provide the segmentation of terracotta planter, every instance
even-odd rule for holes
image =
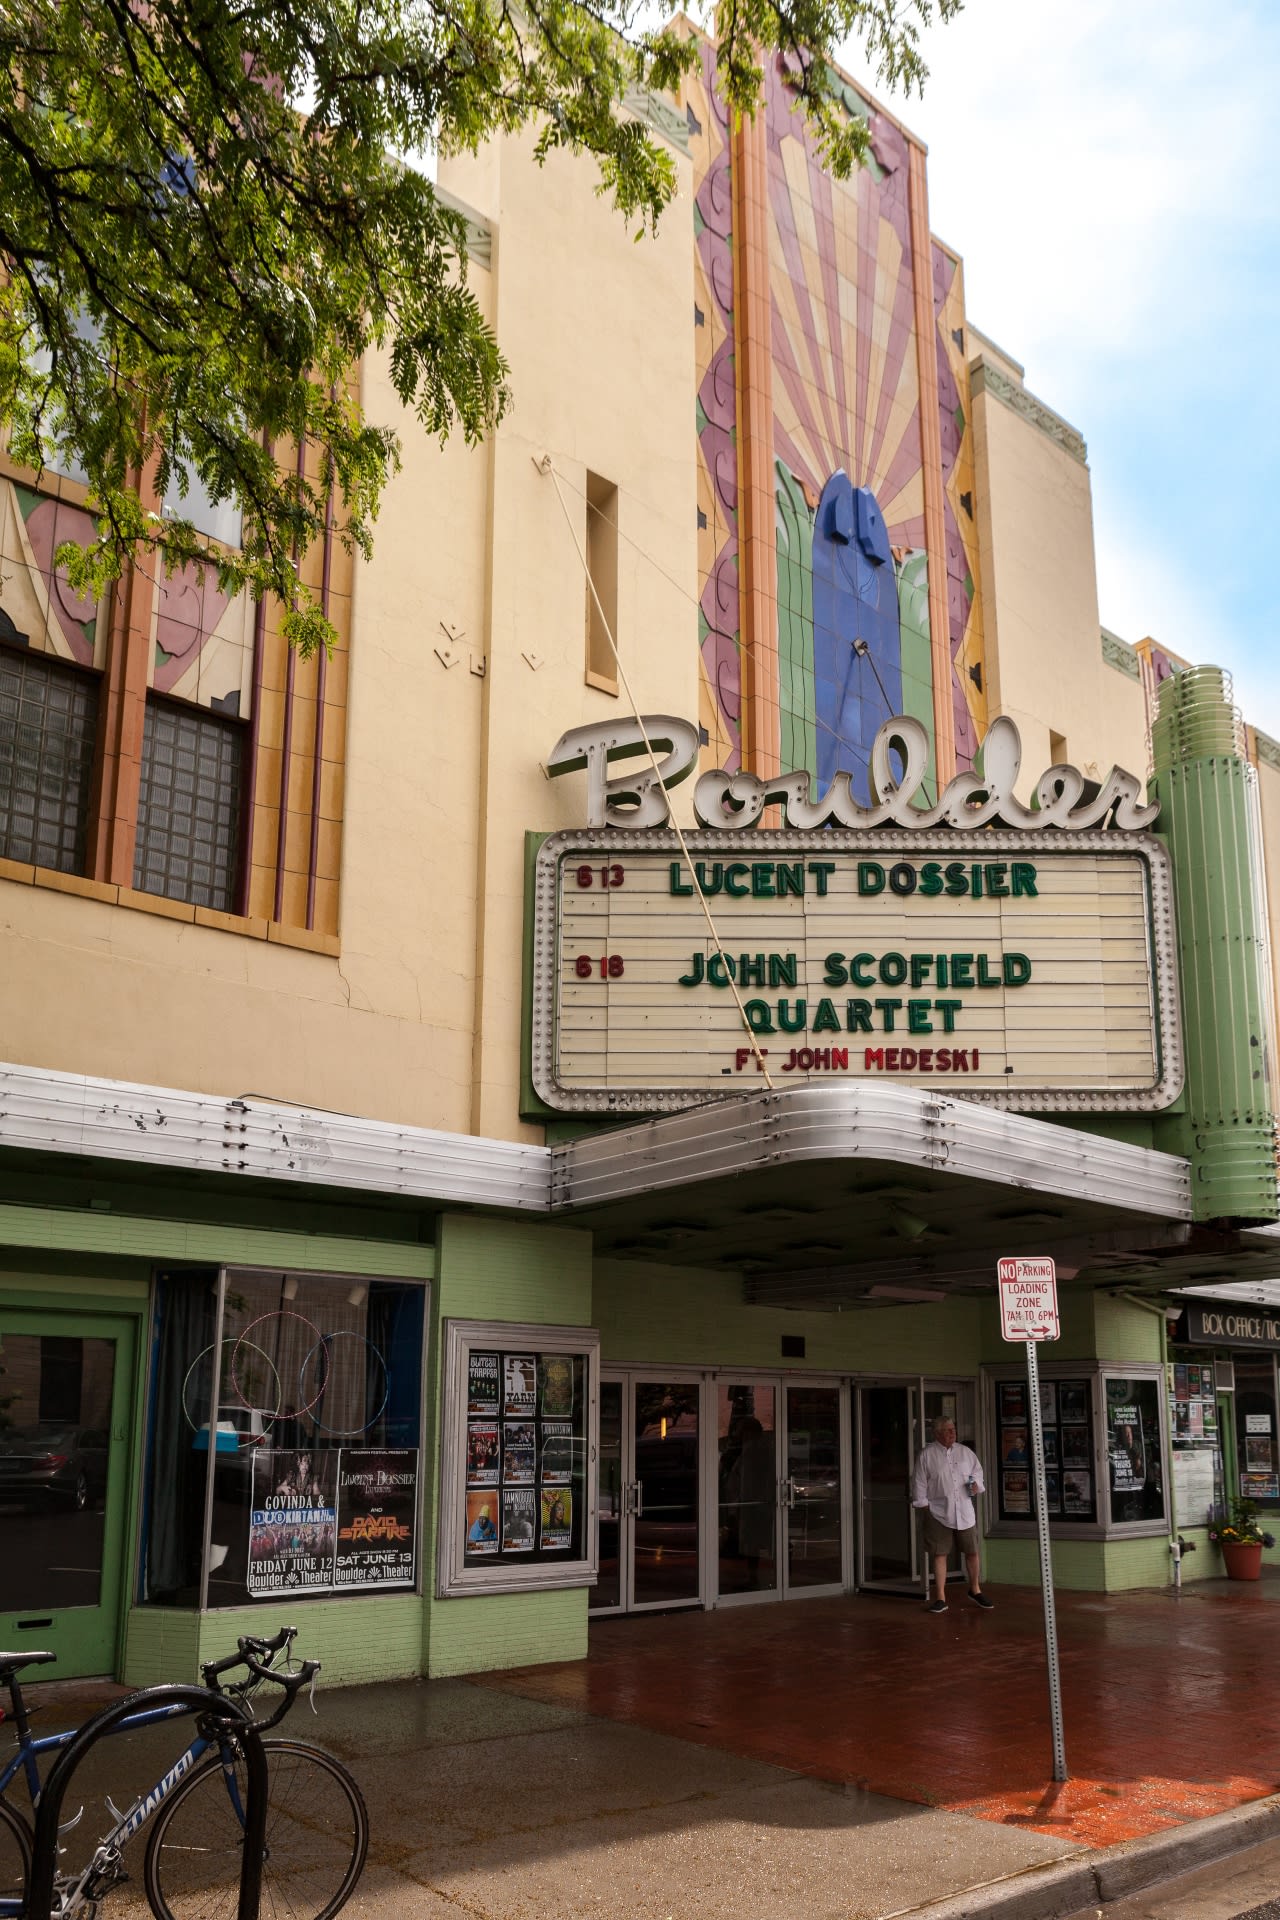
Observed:
[[[1263,1550],[1262,1543],[1234,1542],[1221,1542],[1220,1546],[1228,1577],[1234,1580],[1256,1581],[1260,1578]]]

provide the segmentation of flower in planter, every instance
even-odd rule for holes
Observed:
[[[1271,1549],[1275,1544],[1275,1536],[1261,1527],[1258,1522],[1258,1509],[1255,1502],[1243,1498],[1232,1501],[1230,1508],[1230,1517],[1226,1519],[1211,1513],[1208,1534],[1210,1542],[1217,1545],[1260,1545]]]

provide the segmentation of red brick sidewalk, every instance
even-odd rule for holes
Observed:
[[[1184,1592],[1057,1595],[1069,1783],[1053,1787],[1041,1608],[1038,1590],[992,1589],[998,1610],[985,1616],[957,1595],[947,1616],[928,1617],[918,1602],[868,1596],[598,1622],[592,1625],[589,1660],[482,1676],[489,1685],[820,1777],[1101,1847],[1223,1810],[1280,1788],[1280,1578],[1252,1585],[1212,1581]]]

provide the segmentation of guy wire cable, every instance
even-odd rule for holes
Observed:
[[[649,550],[621,527],[616,525],[614,530],[619,541],[627,546],[696,609],[699,603],[655,557]],[[812,721],[817,730],[829,736],[858,762],[869,770],[871,762],[870,751],[850,739],[823,717],[815,713]],[[601,515],[603,510],[590,501],[584,492],[565,476],[559,476],[565,487],[584,503],[588,514]],[[927,774],[921,781],[921,795],[930,806],[939,796],[940,790]],[[874,660],[868,653],[867,658],[887,708],[892,706]],[[865,642],[853,644],[856,653],[867,646]],[[533,455],[535,467],[540,465],[538,457]],[[931,783],[935,788],[931,799],[930,794]]]
[[[632,689],[611,628],[598,594],[577,530],[569,513],[552,458],[549,454],[542,457],[532,456],[535,467],[543,477],[549,476],[553,479],[558,500],[581,564],[587,584],[611,649],[626,695],[659,786],[666,792],[658,760]],[[737,981],[696,874],[681,827],[669,804],[669,820],[688,870],[717,954],[721,959],[752,1053],[769,1090],[776,1090],[754,1031],[748,1021]]]

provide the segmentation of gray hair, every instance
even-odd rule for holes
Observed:
[[[944,1426],[950,1426],[954,1428],[956,1424],[954,1416],[943,1413],[939,1413],[932,1421],[932,1430],[936,1435]]]

